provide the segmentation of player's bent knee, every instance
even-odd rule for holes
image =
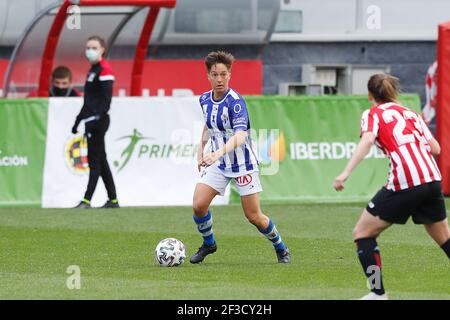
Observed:
[[[198,217],[202,217],[206,215],[208,211],[209,205],[205,203],[204,202],[204,201],[194,199],[193,204],[193,210],[194,214]]]
[[[378,232],[375,230],[363,228],[359,226],[356,226],[353,230],[352,235],[354,240],[365,238],[375,238],[378,236]]]
[[[256,216],[246,216],[248,221],[252,224],[254,225],[258,225],[260,221],[260,219]]]
[[[266,220],[264,216],[260,211],[256,210],[252,210],[250,211],[246,211],[245,214],[246,217],[249,222],[254,225],[259,227],[260,226],[264,224],[265,220]]]
[[[425,225],[425,227],[428,233],[439,246],[443,245],[446,242],[450,239],[450,230],[448,226],[447,220],[427,225]]]
[[[359,239],[359,235],[360,235],[359,229],[358,229],[355,227],[352,231],[352,236],[354,240]]]

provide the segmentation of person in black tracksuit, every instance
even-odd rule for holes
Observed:
[[[90,202],[96,187],[99,177],[101,177],[105,185],[109,199],[102,208],[118,208],[119,204],[117,198],[115,186],[112,174],[107,159],[105,147],[105,135],[110,123],[110,118],[108,113],[112,99],[113,85],[115,79],[110,65],[102,58],[105,51],[105,42],[100,36],[93,36],[88,39],[86,46],[86,56],[91,65],[84,88],[84,103],[72,129],[72,133],[77,133],[77,129],[82,119],[85,123],[85,134],[87,138],[88,152],[88,159],[90,171],[87,189],[84,198],[75,208],[81,208],[86,209],[91,207]]]

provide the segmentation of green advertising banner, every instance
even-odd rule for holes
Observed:
[[[258,151],[261,162],[261,178],[264,190],[261,194],[261,199],[266,202],[310,201],[314,202],[333,201],[366,201],[385,183],[388,176],[388,161],[381,152],[374,147],[368,157],[355,171],[348,181],[345,190],[339,194],[331,187],[335,176],[340,173],[351,156],[359,140],[360,120],[362,112],[370,107],[366,96],[271,97],[246,97],[252,128],[252,136],[258,146]],[[49,116],[49,100],[45,99],[8,100],[3,98],[0,103],[0,206],[38,206],[42,205],[43,194],[47,193],[47,198],[52,199],[60,187],[56,188],[55,177],[68,170],[63,152],[68,130],[79,107],[79,102],[54,100],[53,118]],[[405,95],[400,99],[401,103],[416,111],[420,111],[420,101],[418,95]],[[231,202],[240,202],[237,192],[232,187]],[[192,98],[188,102],[193,104],[192,110],[198,110],[197,99]],[[124,183],[119,186],[133,190],[135,183]],[[67,195],[58,197],[67,206],[70,202]],[[84,184],[83,177],[71,177],[80,184]],[[131,128],[135,128],[134,116],[130,116]],[[69,113],[66,107],[75,103],[76,107],[70,109],[73,114]],[[145,100],[136,100],[137,105],[148,104]],[[55,136],[62,139],[61,143],[54,145]],[[109,132],[112,137],[114,132],[122,128],[116,127]],[[166,117],[172,117],[162,115],[159,123],[164,123]],[[112,113],[121,110],[117,104]],[[173,101],[166,101],[171,105],[177,102],[175,97]],[[53,119],[52,125],[48,125],[48,117]],[[44,175],[48,178],[44,184]],[[45,155],[47,144],[49,149]],[[119,137],[125,134],[117,133]]]
[[[5,99],[0,101],[0,205],[16,205],[36,206],[41,204],[42,184],[46,139],[48,99],[31,99],[25,100]]]
[[[261,162],[261,179],[264,191],[260,194],[263,201],[367,201],[385,183],[388,176],[388,160],[375,146],[365,161],[354,172],[348,181],[345,190],[339,193],[333,189],[332,184],[335,177],[342,171],[359,141],[361,112],[371,107],[366,96],[326,96],[314,97],[302,96],[300,97],[250,97],[246,98],[254,138],[257,142],[259,155]],[[416,111],[420,111],[420,98],[416,95],[403,95],[400,100],[402,104]],[[239,202],[239,198],[233,187],[231,202]]]

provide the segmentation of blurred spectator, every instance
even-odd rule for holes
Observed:
[[[51,82],[51,86],[49,90],[49,97],[77,97],[81,96],[79,91],[72,87],[72,75],[71,71],[68,67],[64,66],[59,66],[53,70],[52,75]],[[27,97],[38,97],[37,90],[33,90],[35,91],[30,92]]]
[[[426,92],[426,103],[422,111],[422,115],[427,124],[430,124],[434,117],[435,117],[437,105],[437,73],[438,65],[436,60],[428,69],[426,77],[426,82],[425,86]]]

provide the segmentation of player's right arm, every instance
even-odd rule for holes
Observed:
[[[376,140],[378,133],[379,125],[378,116],[374,115],[370,109],[364,112],[361,119],[361,138],[351,158],[348,162],[345,168],[335,179],[333,183],[333,186],[336,191],[343,191],[345,182],[351,174],[352,172],[366,156],[369,152]]]
[[[365,132],[362,136],[360,141],[356,148],[355,152],[342,173],[336,177],[334,183],[334,187],[336,191],[340,191],[344,189],[344,184],[352,172],[367,155],[370,151],[376,139],[375,135],[371,132]]]
[[[197,159],[198,165],[198,169],[200,172],[200,168],[205,165],[203,161],[203,152],[204,148],[207,143],[209,139],[208,129],[206,125],[207,124],[205,124],[202,131],[200,143],[198,144]]]

